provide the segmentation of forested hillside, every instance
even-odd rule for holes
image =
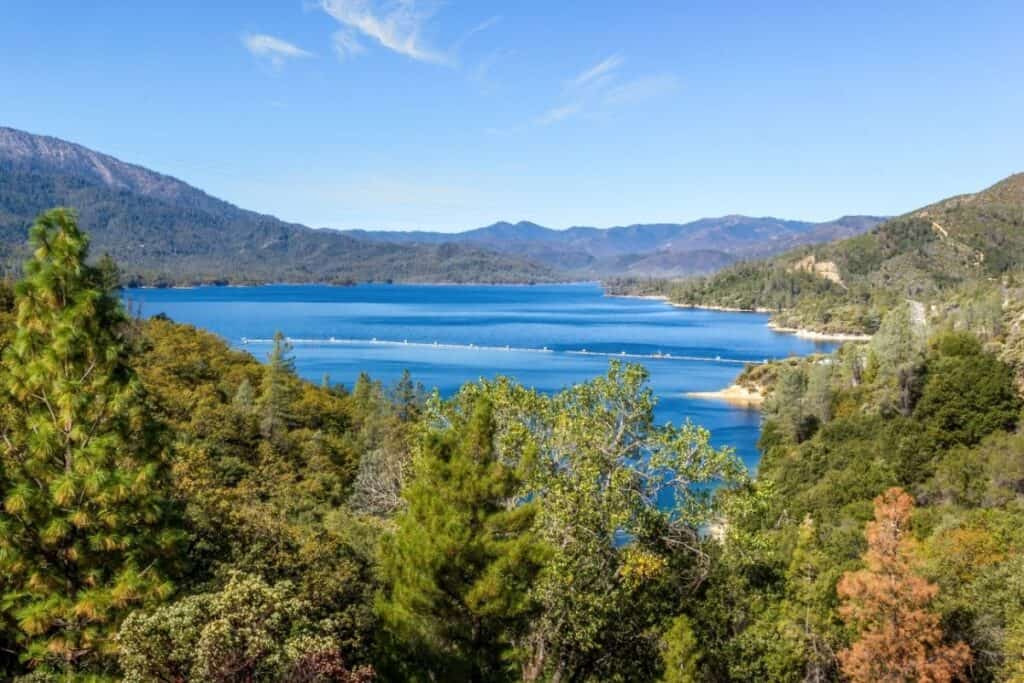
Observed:
[[[562,279],[550,268],[465,244],[399,245],[360,240],[331,230],[317,230],[238,208],[179,181],[68,142],[0,127],[0,264],[12,273],[25,257],[24,234],[38,213],[55,206],[74,206],[83,227],[94,237],[93,254],[108,254],[117,261],[128,284],[157,285],[209,283],[318,282],[342,283],[372,281],[441,282],[530,282]]]
[[[708,278],[674,282],[619,281],[614,288],[620,292],[661,293],[681,304],[772,310],[781,325],[828,332],[875,332],[885,312],[908,299],[922,303],[930,315],[946,316],[958,310],[970,318],[995,314],[984,307],[999,309],[1011,290],[1024,283],[1024,173],[1010,177],[981,192],[954,197],[890,220],[863,235],[824,245],[799,249],[770,260],[743,262]]]
[[[0,677],[25,683],[80,681],[321,682],[418,681],[1015,681],[1024,675],[1024,440],[1020,431],[1022,405],[1010,367],[990,351],[993,331],[928,324],[907,303],[889,310],[871,342],[845,345],[838,353],[748,370],[767,392],[760,471],[752,478],[729,449],[715,449],[699,425],[657,425],[645,369],[612,363],[606,375],[547,396],[504,378],[467,384],[450,400],[428,395],[408,376],[387,389],[364,375],[351,387],[301,381],[281,334],[263,363],[210,334],[162,318],[129,320],[118,300],[111,268],[88,266],[88,240],[67,211],[52,211],[36,222],[24,278],[0,298]]]

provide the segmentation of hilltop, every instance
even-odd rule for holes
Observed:
[[[459,282],[526,282],[559,280],[560,276],[550,268],[466,244],[402,245],[357,239],[334,230],[319,230],[240,208],[171,177],[62,140],[0,127],[0,252],[10,272],[24,259],[25,234],[36,215],[55,206],[69,206],[79,213],[81,225],[93,236],[93,255],[109,253],[121,267],[128,282],[144,284],[179,284],[199,282],[346,282],[376,280]]]
[[[686,281],[620,281],[614,285],[619,292],[662,293],[679,304],[772,310],[778,324],[824,332],[873,333],[886,311],[908,299],[927,306],[929,313],[941,316],[955,310],[961,314],[1001,316],[1002,303],[1019,284],[1024,260],[1024,174],[1015,174],[982,191],[948,198],[881,223],[866,234],[826,244],[799,248],[770,259],[735,264],[710,277]]]

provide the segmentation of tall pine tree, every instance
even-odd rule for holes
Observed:
[[[413,475],[403,494],[409,506],[397,518],[396,534],[384,548],[382,570],[386,588],[378,602],[378,611],[402,645],[412,668],[401,675],[409,680],[499,681],[516,679],[511,653],[517,637],[523,634],[529,610],[528,589],[544,555],[531,529],[535,511],[534,504],[516,500],[522,483],[513,468],[497,456],[494,445],[494,423],[490,401],[482,397],[465,403],[450,416],[451,425],[427,435],[415,460]]]
[[[125,313],[99,270],[86,263],[88,241],[69,210],[58,209],[42,214],[30,231],[33,255],[16,290],[16,328],[0,369],[0,394],[8,405],[2,415],[0,463],[0,586],[3,612],[16,623],[23,661],[31,668],[51,668],[68,674],[108,671],[115,649],[113,637],[121,620],[134,607],[167,597],[173,590],[163,571],[172,560],[181,536],[171,524],[173,509],[165,496],[167,469],[157,430],[144,413],[140,387],[127,362]]]
[[[292,420],[291,407],[297,398],[298,393],[294,384],[295,374],[295,367],[292,355],[292,346],[281,331],[277,331],[273,339],[273,343],[264,372],[258,406],[260,410],[260,428],[263,435],[268,439],[280,437],[287,429]]]

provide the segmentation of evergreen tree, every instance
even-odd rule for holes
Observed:
[[[685,615],[680,615],[673,620],[662,640],[661,647],[661,655],[664,668],[660,683],[695,683],[700,680],[699,669],[702,656],[697,639],[690,621]]]
[[[914,500],[899,488],[892,488],[875,499],[875,519],[866,526],[868,549],[864,556],[867,569],[845,574],[836,588],[844,603],[839,611],[847,622],[858,629],[860,635],[850,648],[838,653],[843,672],[854,683],[918,681],[950,682],[961,678],[972,659],[970,651],[964,643],[944,644],[939,615],[929,608],[939,589],[916,574],[912,568],[913,538],[907,533]]]
[[[806,410],[805,403],[808,377],[800,367],[786,367],[781,369],[775,386],[764,407],[765,413],[775,420],[781,432],[790,440],[799,443],[812,436],[818,425],[818,418]]]
[[[1012,430],[1019,418],[1022,403],[1014,387],[1012,370],[992,355],[983,351],[980,342],[972,335],[965,333],[952,333],[939,338],[927,365],[927,377],[913,416],[925,424],[934,440],[941,446],[950,447],[959,444],[972,445],[988,434],[998,430]]]
[[[836,666],[833,642],[838,638],[834,588],[837,574],[819,545],[816,525],[811,517],[807,516],[797,530],[797,537],[786,576],[787,592],[782,611],[783,632],[792,643],[803,665],[803,681],[815,683],[834,679]]]
[[[122,331],[127,320],[117,299],[104,287],[99,271],[86,264],[88,242],[70,211],[58,209],[42,214],[30,232],[33,256],[16,291],[17,315],[13,341],[4,353],[0,389],[8,404],[3,416],[0,466],[0,568],[3,610],[15,619],[24,660],[32,667],[57,669],[67,673],[104,670],[115,648],[112,637],[122,618],[135,606],[166,598],[173,591],[163,572],[181,537],[170,523],[172,510],[164,496],[166,467],[157,431],[143,411],[139,384],[127,364]]]
[[[415,420],[420,414],[424,401],[425,392],[422,384],[413,381],[410,371],[406,368],[393,389],[391,397],[400,420],[407,421]]]
[[[274,334],[272,350],[268,355],[268,362],[264,371],[259,402],[261,431],[266,438],[278,437],[286,431],[291,419],[291,407],[298,396],[294,385],[295,371],[294,359],[292,355],[292,345],[287,341],[282,332],[278,331]]]
[[[120,290],[121,284],[121,272],[116,262],[108,253],[104,254],[97,263],[96,267],[97,283],[103,292],[111,293],[115,293]]]
[[[914,304],[908,303],[891,310],[883,319],[878,331],[874,334],[869,344],[869,373],[875,385],[876,402],[883,412],[890,413],[897,412],[906,416],[912,412],[919,390],[921,367],[924,361],[926,346],[926,329],[923,321],[915,321]]]
[[[833,367],[833,359],[829,358],[815,363],[811,367],[808,372],[807,386],[804,401],[807,413],[815,418],[818,422],[823,424],[829,422],[832,417],[832,407],[833,393],[832,389]]]
[[[404,494],[408,507],[397,519],[397,531],[383,553],[382,568],[386,588],[377,606],[380,614],[410,653],[415,653],[414,672],[430,674],[432,680],[491,681],[515,678],[507,660],[514,638],[523,631],[529,606],[525,595],[541,560],[541,549],[530,530],[536,506],[515,499],[521,483],[513,469],[495,455],[492,408],[485,398],[467,404],[468,410],[456,414],[450,427],[427,435],[414,462],[414,472]]]

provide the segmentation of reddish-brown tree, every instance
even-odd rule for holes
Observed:
[[[839,653],[843,674],[856,683],[902,682],[944,683],[961,679],[971,661],[970,650],[965,643],[944,644],[939,615],[928,608],[939,588],[915,573],[912,564],[914,540],[907,531],[914,503],[911,497],[899,488],[892,488],[874,500],[874,520],[865,527],[868,549],[863,557],[867,569],[844,574],[837,586],[837,592],[843,603],[839,611],[844,620],[858,630],[858,638],[851,647]]]

